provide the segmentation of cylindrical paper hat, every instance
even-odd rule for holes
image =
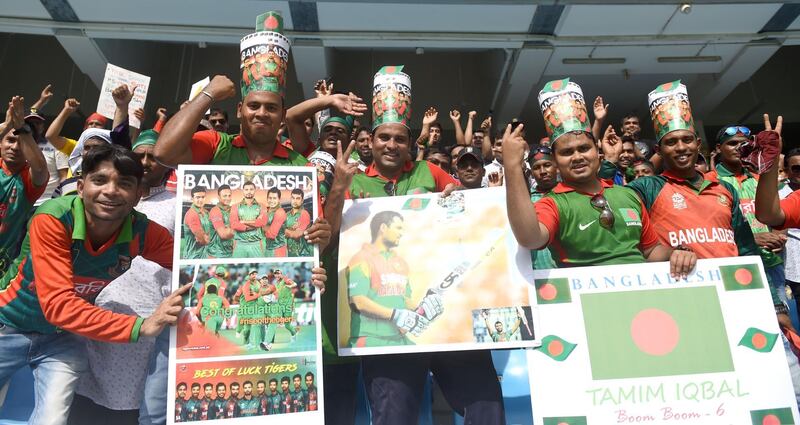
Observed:
[[[373,130],[382,124],[391,123],[398,123],[410,128],[411,108],[411,84],[410,77],[402,72],[403,66],[384,66],[374,76],[372,99]]]
[[[538,98],[539,105],[544,119],[547,134],[553,145],[562,134],[574,131],[581,131],[591,134],[591,127],[583,94],[580,86],[566,78],[566,79],[548,82],[539,93]]]
[[[648,102],[651,116],[657,141],[660,141],[663,136],[670,132],[678,130],[687,130],[695,132],[695,128],[692,115],[687,89],[685,85],[681,84],[680,80],[669,83],[664,83],[648,94]]]
[[[275,92],[283,97],[285,92],[286,78],[289,58],[290,42],[282,33],[283,29],[283,21],[280,13],[273,11],[260,15],[257,20],[256,32],[248,35],[240,40],[240,68],[242,73],[241,86],[242,99],[250,92],[261,91]]]

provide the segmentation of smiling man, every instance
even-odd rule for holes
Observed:
[[[64,424],[69,416],[69,408],[79,376],[87,367],[84,344],[76,335],[108,342],[136,342],[141,336],[156,337],[166,325],[175,324],[182,307],[182,296],[192,285],[186,285],[165,298],[148,318],[110,312],[92,304],[103,288],[129,268],[133,258],[140,256],[171,269],[173,240],[168,230],[133,210],[141,196],[142,165],[134,154],[118,145],[103,145],[94,149],[85,156],[77,196],[66,196],[51,200],[42,205],[33,217],[19,257],[0,281],[0,346],[0,383],[4,382],[19,368],[28,365],[36,370],[36,406],[30,421],[37,424]]]

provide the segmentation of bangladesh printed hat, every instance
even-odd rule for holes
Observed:
[[[591,126],[583,94],[579,85],[567,79],[549,81],[538,94],[538,101],[544,120],[547,134],[551,141],[551,144],[555,144],[558,138],[567,132],[580,131],[591,134]]]
[[[680,79],[672,82],[663,84],[659,86],[648,94],[648,103],[656,137],[656,140],[660,142],[663,136],[670,132],[678,130],[688,130],[696,133],[686,86],[682,84]]]
[[[402,72],[403,66],[384,66],[374,75],[372,99],[373,130],[382,124],[391,123],[398,123],[410,128],[411,108],[411,84],[410,77]]]
[[[250,92],[263,91],[272,92],[284,97],[289,58],[290,42],[288,38],[283,35],[283,20],[281,14],[275,11],[270,11],[257,17],[256,32],[243,37],[240,42],[240,68],[242,75],[240,84],[242,99]]]

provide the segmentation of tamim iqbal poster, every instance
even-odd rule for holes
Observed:
[[[505,193],[503,187],[455,192],[444,199],[439,193],[345,201],[339,249],[338,348],[340,355],[357,355],[528,347],[538,345],[538,330],[536,308],[530,305],[528,290],[532,275],[530,251],[520,248],[510,230],[505,209]]]
[[[781,337],[767,282],[759,256],[699,260],[695,270],[685,281],[669,277],[669,263],[657,263],[535,271],[535,284],[542,324],[542,346],[528,353],[533,414],[537,425],[619,424],[711,424],[760,425],[798,424],[798,412]]]
[[[321,351],[318,294],[311,282],[311,271],[318,262],[318,248],[305,242],[303,233],[320,213],[315,169],[311,167],[181,166],[178,171],[178,206],[173,281],[174,289],[191,282],[192,288],[185,297],[185,310],[171,336],[169,398],[169,423],[216,420],[226,424],[268,422],[272,424],[323,423]]]

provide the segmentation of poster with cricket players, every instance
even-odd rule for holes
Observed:
[[[535,284],[542,324],[542,346],[528,353],[534,423],[538,425],[638,423],[657,424],[798,424],[798,413],[785,352],[760,257],[733,257],[729,258],[699,260],[695,270],[687,279],[675,280],[669,276],[669,263],[657,263],[535,271]]]
[[[530,252],[517,244],[510,229],[505,210],[505,193],[503,187],[455,192],[447,198],[431,194],[353,200],[345,202],[339,248],[338,347],[340,355],[359,355],[527,347],[539,345],[538,320],[535,306],[531,305],[528,292],[532,276]]]
[[[306,242],[304,233],[320,213],[315,169],[311,167],[181,166],[178,170],[178,195],[177,220],[173,288],[192,285],[184,300],[184,312],[171,334],[169,395],[174,404],[170,404],[169,423],[215,420],[230,424],[263,422],[268,415],[270,423],[323,423],[321,351],[318,294],[311,282],[312,270],[318,263],[317,247]]]

